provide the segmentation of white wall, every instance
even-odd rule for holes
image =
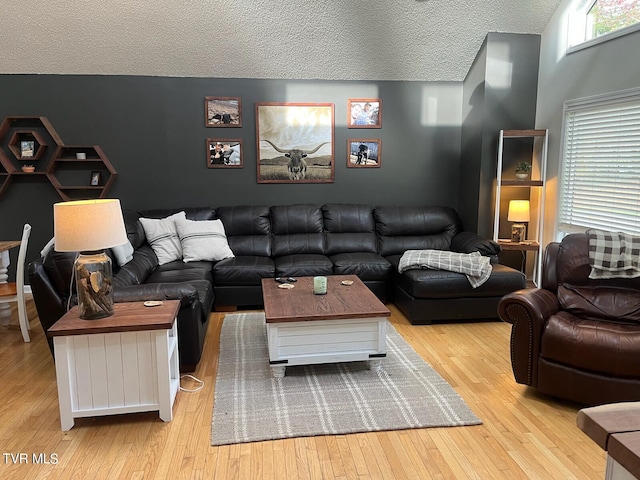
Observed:
[[[543,33],[541,47],[536,120],[536,128],[549,130],[549,143],[547,177],[547,196],[545,218],[545,244],[555,239],[558,175],[559,170],[563,114],[563,103],[568,100],[623,90],[640,86],[640,31],[566,55],[568,16],[573,0],[564,0]]]

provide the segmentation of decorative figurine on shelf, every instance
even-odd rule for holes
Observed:
[[[520,161],[522,162],[519,162],[516,168],[515,173],[516,178],[520,180],[526,180],[530,175],[532,169],[532,165],[529,163],[525,161]]]

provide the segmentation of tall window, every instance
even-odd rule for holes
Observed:
[[[559,201],[559,238],[567,233],[583,231],[588,228],[594,228],[640,234],[640,89],[634,89],[616,94],[566,102],[561,167]]]
[[[569,52],[590,46],[640,29],[640,0],[581,0],[576,2],[576,8],[570,17],[569,30]]]

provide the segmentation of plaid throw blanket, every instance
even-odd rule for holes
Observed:
[[[594,279],[623,278],[633,278],[640,277],[640,236],[634,236],[620,232],[611,232],[595,229],[588,229],[587,233],[589,244],[589,258],[591,269],[589,278]]]
[[[410,269],[431,269],[446,270],[455,272],[465,274],[472,287],[476,288],[480,286],[488,280],[491,274],[492,268],[489,257],[482,256],[479,252],[475,252],[466,254],[448,251],[434,250],[406,250],[399,261],[398,268],[399,274]]]

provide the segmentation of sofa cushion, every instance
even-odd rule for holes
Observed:
[[[216,286],[221,285],[261,285],[261,278],[271,278],[275,277],[275,266],[273,261],[270,257],[256,256],[236,256],[236,257],[225,259],[218,262],[214,265],[213,270],[214,283]]]
[[[333,265],[330,259],[324,255],[312,254],[296,254],[279,257],[274,260],[276,276],[287,277],[291,276],[294,277],[323,275],[329,275],[333,274]]]
[[[223,207],[219,207],[216,211],[219,218],[223,222],[230,248],[236,256],[255,255],[267,257],[271,256],[271,226],[268,206],[227,206]]]
[[[213,285],[213,278],[212,273],[213,263],[205,261],[195,262],[190,262],[186,263],[179,260],[164,265],[158,266],[147,279],[145,283],[161,283],[166,282],[170,283],[189,282],[200,280],[206,280]]]
[[[182,247],[182,257],[184,262],[203,261],[216,261],[235,256],[234,255],[228,244],[223,223],[219,220],[197,221],[183,219],[176,219],[175,223]]]
[[[368,205],[354,204],[327,204],[322,207],[326,237],[326,255],[332,255],[351,252],[363,252],[376,253],[376,246],[375,225],[372,207]]]
[[[342,253],[329,257],[333,265],[333,273],[337,275],[357,275],[362,281],[381,280],[387,280],[390,276],[392,269],[391,263],[383,257],[375,253],[360,252],[354,253]]]
[[[162,219],[154,219],[141,217],[140,222],[144,228],[146,239],[151,246],[157,257],[159,266],[182,258],[182,248],[175,223],[176,219],[185,219],[187,215],[183,211]]]
[[[376,229],[378,236],[378,253],[385,257],[400,254],[407,250],[423,250],[427,249],[444,250],[451,250],[451,243],[454,236],[462,231],[461,221],[455,210],[447,207],[426,207],[391,206],[387,207],[376,207],[374,211],[374,217],[376,221]]]
[[[498,264],[494,264],[489,279],[474,290],[465,275],[445,270],[417,269],[398,274],[396,269],[394,275],[394,281],[409,294],[416,298],[450,298],[489,297],[502,296],[515,290],[526,288],[526,279],[524,274],[512,268]]]
[[[148,278],[158,265],[158,261],[156,256],[152,249],[149,245],[144,245],[133,252],[132,260],[127,263],[118,269],[114,269],[113,281],[114,285],[118,287],[132,285],[139,285],[145,283]]]
[[[270,212],[272,224],[273,240],[273,247],[272,256],[277,257],[295,254],[324,254],[324,247],[323,218],[320,206],[301,204],[299,205],[284,205],[271,207]]]
[[[640,329],[635,325],[601,321],[588,320],[577,317],[566,311],[562,311],[550,317],[546,325],[541,345],[541,357],[549,361],[571,367],[615,377],[638,378],[638,368],[637,347],[640,343]]]
[[[636,289],[604,286],[584,286],[578,287],[559,285],[557,295],[561,308],[579,317],[593,319],[624,321],[640,324],[640,291]]]

